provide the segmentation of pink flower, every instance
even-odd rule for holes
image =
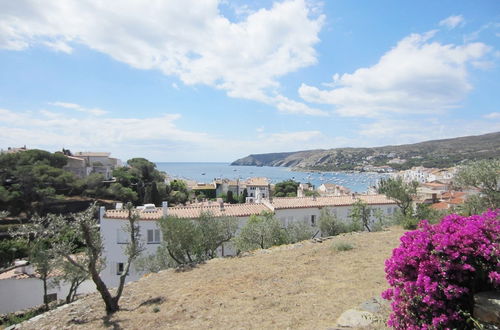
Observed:
[[[401,238],[401,245],[393,250],[392,257],[385,262],[386,277],[391,288],[381,293],[384,299],[392,300],[391,304],[393,311],[387,324],[397,329],[417,329],[452,328],[464,323],[462,311],[472,312],[470,294],[479,290],[489,289],[500,286],[500,229],[499,210],[491,210],[480,215],[465,217],[454,214],[444,217],[439,224],[431,225],[426,221],[421,221],[417,230],[405,233]]]

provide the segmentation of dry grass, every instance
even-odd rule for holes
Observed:
[[[112,327],[116,329],[154,329],[158,328],[179,329],[204,329],[208,328],[243,329],[287,329],[331,328],[342,312],[378,295],[387,287],[384,277],[384,260],[389,257],[393,248],[397,246],[403,230],[398,228],[383,232],[346,234],[321,243],[302,242],[295,246],[283,246],[264,251],[259,251],[252,255],[240,258],[216,259],[189,270],[181,272],[170,270],[148,276],[135,283],[127,285],[121,303],[122,310],[108,318],[104,312],[104,306],[95,293],[64,309],[54,311],[35,322],[24,323],[22,329],[83,328],[96,329]],[[347,242],[355,248],[348,251],[337,251],[331,246],[339,242]]]

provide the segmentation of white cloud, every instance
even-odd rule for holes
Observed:
[[[377,64],[370,67],[357,69],[354,73],[337,74],[333,75],[333,84],[331,89],[322,89],[304,84],[299,89],[300,97],[309,102],[328,104],[336,106],[337,113],[344,116],[363,116],[376,117],[386,113],[432,113],[441,112],[457,106],[460,102],[472,88],[468,78],[468,64],[481,59],[492,49],[488,46],[480,42],[461,45],[445,44],[430,41],[436,31],[432,31],[424,34],[413,34],[403,39],[393,48],[381,57]]]
[[[277,107],[280,112],[295,114],[301,114],[317,116],[329,116],[328,112],[310,107],[303,103],[292,100],[282,95],[279,95],[271,99],[269,103],[273,104]]]
[[[464,19],[462,15],[453,15],[439,22],[439,26],[443,26],[449,29],[453,29],[457,27],[457,26],[461,26],[465,23]]]
[[[178,127],[177,123],[182,117],[178,114],[166,114],[159,116],[143,118],[126,118],[105,116],[98,118],[77,116],[75,112],[54,112],[43,109],[35,112],[0,109],[0,147],[5,148],[9,146],[26,145],[30,148],[39,148],[52,151],[59,150],[64,147],[73,151],[91,150],[112,152],[116,157],[124,159],[135,157],[145,157],[152,160],[163,161],[210,161],[233,160],[245,154],[307,149],[331,146],[331,140],[320,132],[315,130],[307,131],[265,132],[263,127],[257,129],[256,136],[227,139],[227,137],[196,131],[185,130]],[[68,108],[79,108],[77,104],[65,102],[58,102]]]
[[[483,116],[484,118],[491,119],[500,119],[500,112],[493,112],[488,114],[487,114]]]
[[[53,102],[49,103],[50,105],[62,108],[70,109],[75,110],[79,112],[86,113],[95,116],[101,116],[108,113],[109,112],[98,108],[86,108],[80,105],[74,103],[62,102],[56,101],[58,102]]]
[[[274,96],[279,85],[278,78],[289,73],[316,63],[317,59],[314,45],[319,41],[318,37],[324,18],[309,0],[285,0],[273,4],[272,8],[253,11],[238,22],[232,22],[222,15],[219,9],[220,0],[120,1],[119,7],[114,2],[95,0],[49,0],[42,2],[34,0],[19,0],[12,3],[7,1],[0,4],[0,48],[20,50],[39,44],[68,53],[72,52],[72,45],[76,43],[85,45],[139,69],[155,69],[179,78],[186,85],[203,84],[226,91],[229,96],[264,101]],[[302,112],[295,104],[293,112]],[[311,112],[304,106],[305,113]]]
[[[202,145],[213,142],[210,136],[204,133],[188,131],[177,128],[174,122],[181,117],[177,114],[166,114],[161,116],[145,118],[115,118],[75,117],[74,113],[60,114],[44,110],[35,113],[0,109],[0,146],[12,146],[21,143],[33,147],[44,148],[50,150],[60,150],[63,146],[75,151],[80,150],[108,150],[128,157],[147,154],[153,149],[160,149],[164,155],[171,148],[187,149],[191,146]],[[72,104],[68,103],[68,107],[72,107]]]

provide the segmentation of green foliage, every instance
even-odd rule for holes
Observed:
[[[414,217],[419,221],[424,219],[429,221],[431,224],[438,223],[440,219],[444,216],[443,212],[438,211],[434,209],[432,209],[430,204],[426,204],[420,203],[422,204],[417,204]]]
[[[398,210],[398,212],[394,213],[392,217],[392,221],[396,224],[402,226],[404,229],[409,230],[413,230],[417,228],[417,226],[420,221],[421,220],[410,214],[406,215],[402,214],[403,213]]]
[[[323,208],[320,215],[319,222],[319,227],[321,231],[322,236],[333,236],[337,235],[341,233],[347,232],[347,226],[341,221],[327,208]]]
[[[44,238],[40,238],[35,240],[30,247],[28,258],[30,262],[34,267],[39,275],[44,284],[43,287],[43,300],[47,310],[48,309],[47,290],[47,283],[50,272],[54,269],[56,264],[54,260],[54,252],[51,248],[49,239]]]
[[[166,242],[162,242],[154,254],[149,254],[139,257],[134,264],[137,271],[151,273],[155,273],[168,268],[174,267],[179,264],[170,256],[168,251]]]
[[[227,217],[217,218],[206,212],[203,212],[199,218],[195,219],[195,223],[197,228],[200,233],[200,245],[202,252],[202,257],[210,259],[216,257],[216,249],[222,244],[231,240],[234,236],[238,228],[238,222],[236,218]]]
[[[2,324],[0,324],[0,326],[7,327],[23,322],[36,316],[45,312],[45,309],[42,309],[38,310],[32,310],[20,316],[17,315],[13,313],[9,314],[6,315],[4,319]]]
[[[378,192],[385,195],[389,198],[393,199],[396,203],[404,216],[413,214],[411,208],[412,196],[416,194],[416,190],[418,186],[418,182],[404,183],[401,177],[396,178],[392,178],[382,179],[379,183]]]
[[[137,172],[132,171],[131,168],[125,167],[118,167],[113,170],[113,177],[117,180],[115,181],[125,187],[131,187],[132,185],[136,185],[137,183],[140,179]]]
[[[132,189],[127,187],[125,187],[118,183],[114,183],[110,185],[110,186],[107,190],[107,195],[114,199],[119,200],[123,202],[133,202],[137,201],[138,197],[136,192]]]
[[[299,184],[299,183],[293,180],[285,180],[287,181],[280,182],[275,185],[274,192],[274,196],[277,197],[296,197],[297,191]]]
[[[471,216],[471,215],[484,213],[489,207],[488,202],[485,198],[478,195],[471,195],[466,198],[464,203],[457,206],[456,211],[460,214],[464,216]]]
[[[319,192],[318,192],[314,190],[305,190],[304,193],[305,196],[308,197],[314,197],[312,196],[316,197],[320,196]]]
[[[369,231],[372,231],[370,227],[371,226],[370,219],[373,209],[371,208],[364,202],[359,198],[353,205],[350,212],[349,216],[352,220],[352,230],[357,231],[365,229]]]
[[[162,231],[165,251],[172,260],[177,264],[197,263],[201,261],[216,257],[216,249],[222,244],[231,240],[234,236],[238,226],[237,219],[228,217],[222,218],[216,218],[209,213],[202,213],[198,219],[182,219],[174,216],[170,216],[160,219],[160,227]]]
[[[0,240],[0,268],[9,267],[15,259],[27,257],[29,249],[27,242],[25,240],[11,239]]]
[[[246,188],[242,191],[244,192],[239,196],[239,203],[245,203],[246,201],[247,196],[248,198],[248,192]]]
[[[157,186],[156,182],[152,182],[151,187],[151,202],[157,206],[161,206],[162,202]]]
[[[286,229],[287,237],[287,243],[294,243],[306,240],[312,238],[315,233],[309,224],[305,221],[301,221],[297,222],[294,222],[288,225]]]
[[[346,242],[335,242],[332,247],[335,251],[340,252],[352,250],[354,247],[350,243]]]
[[[235,240],[236,247],[241,251],[245,251],[257,249],[266,249],[272,246],[277,245],[285,244],[288,242],[286,230],[282,228],[280,223],[271,212],[264,212],[260,215],[252,215],[246,224],[241,230],[240,234]]]
[[[169,185],[166,185],[165,189],[167,196],[166,200],[171,204],[185,204],[189,199],[189,193],[187,189],[187,186],[185,182],[181,180],[172,180]]]
[[[0,208],[8,208],[15,216],[24,210],[30,214],[36,212],[41,204],[60,195],[71,195],[76,193],[75,189],[76,177],[72,174],[61,169],[66,163],[66,159],[64,155],[58,153],[54,154],[40,150],[29,150],[27,151],[10,154],[0,154]]]
[[[455,178],[455,185],[463,188],[472,187],[479,189],[485,201],[486,206],[494,209],[500,207],[500,159],[494,159],[490,160],[481,160],[470,163],[460,169]]]
[[[107,196],[107,191],[106,187],[103,183],[104,179],[105,179],[103,175],[98,173],[92,173],[84,179],[84,186],[85,188],[83,194],[86,196],[97,198],[102,198]]]
[[[234,198],[233,192],[230,189],[227,193],[227,195],[226,199],[227,203],[229,203],[233,204],[237,202]]]
[[[131,172],[140,179],[143,183],[150,183],[156,181],[162,181],[163,177],[161,173],[156,169],[156,164],[153,163],[143,158],[133,158],[129,160],[128,159],[127,163],[131,168]]]

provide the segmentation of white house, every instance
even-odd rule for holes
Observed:
[[[255,178],[251,178],[247,179],[244,183],[246,185],[247,191],[249,197],[254,197],[258,199],[260,198],[264,199],[269,197],[269,183],[266,177],[256,177]]]
[[[168,207],[168,203],[164,202],[161,208],[147,208],[143,210],[138,210],[140,217],[139,224],[140,232],[140,236],[143,241],[145,249],[144,254],[154,254],[159,246],[162,239],[161,231],[159,227],[158,220],[164,216],[172,215],[185,219],[194,219],[199,217],[204,212],[208,212],[217,217],[234,217],[238,219],[240,227],[244,226],[251,215],[256,215],[260,214],[264,211],[269,211],[268,207],[263,204],[224,204],[185,206],[179,207]],[[101,274],[105,282],[112,286],[117,286],[120,273],[125,265],[126,259],[124,248],[128,242],[128,234],[126,231],[128,211],[123,209],[115,210],[105,210],[101,207],[100,218],[100,228],[105,250],[106,266]],[[217,253],[220,256],[236,255],[236,251],[231,244],[225,244],[218,248]],[[127,281],[137,280],[142,274],[138,273],[132,266]]]
[[[383,195],[350,195],[348,196],[325,196],[313,197],[291,198],[274,198],[272,202],[273,211],[275,215],[282,223],[285,226],[293,222],[303,221],[308,222],[311,226],[319,229],[318,224],[322,209],[327,209],[332,213],[340,220],[345,222],[349,221],[349,216],[352,206],[358,199],[363,201],[371,207],[382,211],[384,215],[392,215],[396,210],[396,203],[392,200],[388,199]],[[372,217],[372,221],[376,220]]]
[[[66,155],[67,164],[62,168],[73,173],[82,179],[93,173],[100,173],[108,180],[112,179],[112,175],[113,169],[123,165],[119,159],[110,157],[110,153],[106,152],[77,152],[71,156]]]
[[[332,183],[324,183],[319,186],[317,190],[321,195],[325,195],[325,196],[329,195],[333,196],[350,195],[351,191],[347,188],[343,186],[334,184]]]
[[[327,208],[341,220],[348,221],[350,209],[359,198],[373,208],[381,209],[384,214],[389,215],[396,211],[396,203],[382,195],[351,195],[347,196],[307,197],[275,198],[271,201],[267,199],[260,199],[261,202],[240,204],[223,204],[169,207],[165,201],[160,209],[151,205],[139,210],[140,219],[139,223],[140,235],[145,247],[144,254],[154,254],[162,240],[162,235],[157,221],[164,216],[173,215],[185,219],[196,219],[204,212],[209,212],[216,217],[233,217],[239,220],[239,228],[243,227],[251,215],[258,215],[265,211],[274,213],[276,218],[280,220],[284,227],[293,222],[307,222],[313,229],[317,228],[316,232],[319,236],[319,220],[322,208]],[[128,210],[119,209],[107,211],[101,208],[100,217],[101,234],[104,244],[106,266],[101,274],[105,282],[111,286],[117,286],[119,275],[122,271],[126,261],[124,249],[129,238],[126,231]],[[228,256],[235,255],[236,251],[230,242],[219,247],[217,251],[218,256]],[[141,275],[132,266],[127,282],[138,279]]]

